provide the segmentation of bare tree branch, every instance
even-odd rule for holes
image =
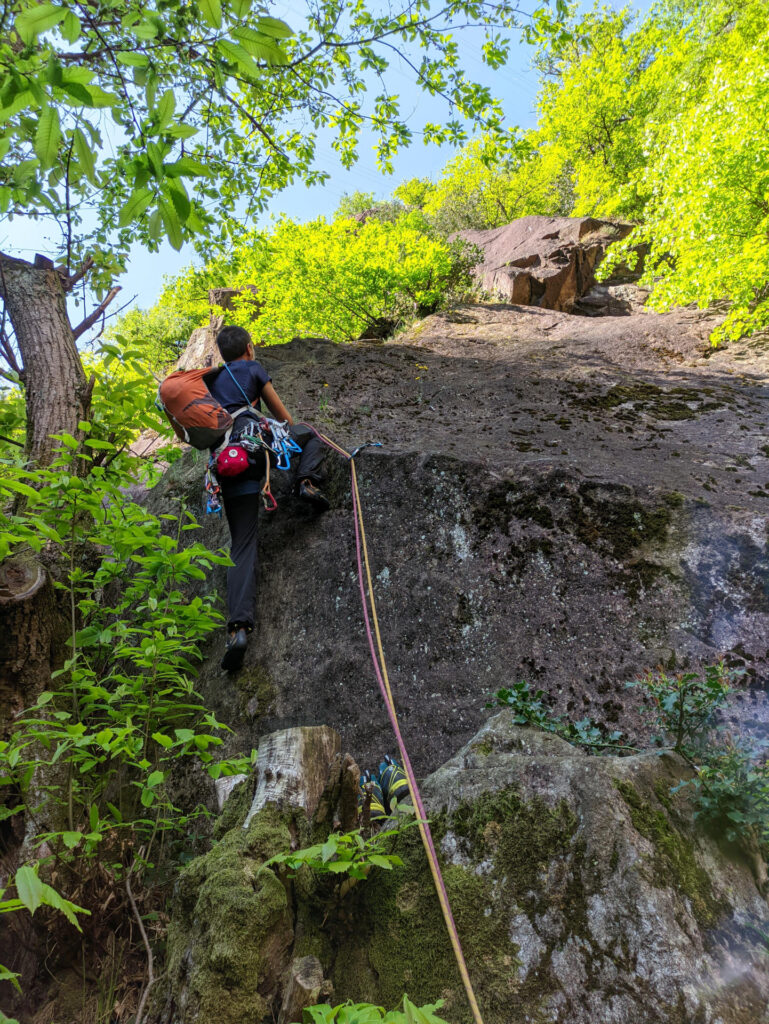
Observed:
[[[110,291],[100,305],[75,328],[73,330],[73,336],[76,340],[95,323],[114,299],[121,289],[121,286],[115,286]]]
[[[90,270],[95,265],[92,257],[88,256],[84,261],[79,270],[74,275],[68,276],[64,284],[64,290],[68,292],[72,290],[75,286]]]

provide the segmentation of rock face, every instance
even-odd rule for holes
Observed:
[[[424,782],[423,790],[451,903],[479,1004],[487,1024],[673,1024],[758,1024],[769,1001],[768,907],[740,856],[694,828],[684,791],[670,792],[690,771],[676,756],[589,757],[552,735],[513,725],[507,711],[493,717],[457,755]],[[247,830],[241,825],[248,799],[245,791],[229,816],[231,827],[212,851],[189,865],[180,879],[169,939],[169,983],[175,996],[160,1020],[189,1024],[215,1019],[222,1024],[258,1024],[281,1011],[282,1024],[301,1019],[292,1008],[334,992],[334,1001],[368,1001],[393,1007],[405,991],[417,1004],[444,998],[443,1016],[454,1024],[469,1024],[471,1018],[418,835],[410,828],[395,840],[404,865],[389,872],[374,867],[366,880],[344,894],[332,877],[301,874],[284,885],[260,864],[272,854],[307,842],[307,817],[293,818],[272,803],[262,808]],[[196,1001],[179,997],[194,988]]]
[[[590,218],[550,217],[533,215],[518,219],[500,228],[462,231],[455,236],[479,246],[483,252],[484,258],[475,275],[482,290],[491,296],[510,303],[571,312],[577,301],[595,284],[594,269],[609,244],[626,236],[632,229],[630,225],[618,224]]]
[[[488,694],[521,678],[545,690],[558,712],[592,719],[643,737],[637,694],[624,684],[657,665],[697,667],[721,658],[746,672],[736,694],[741,729],[769,735],[765,690],[769,663],[769,454],[765,428],[768,357],[747,347],[711,353],[705,340],[712,324],[692,313],[589,319],[546,310],[469,306],[423,321],[399,344],[336,346],[316,340],[265,349],[261,355],[288,407],[351,448],[370,437],[383,443],[357,459],[384,644],[404,732],[417,771],[434,770],[483,724]],[[198,682],[208,701],[235,730],[232,747],[250,749],[268,732],[296,725],[331,724],[363,768],[377,763],[394,744],[371,666],[357,592],[348,467],[337,455],[326,459],[333,510],[318,518],[291,495],[285,474],[273,474],[280,511],[260,519],[261,577],[255,629],[243,670],[231,679],[219,670],[221,639],[212,645]],[[192,509],[200,508],[204,460],[192,453],[176,464],[147,499],[156,511],[168,512],[184,496]],[[216,548],[228,544],[226,522],[201,515],[202,530],[188,535]],[[218,569],[206,584],[224,591],[224,572]]]
[[[769,913],[747,865],[712,839],[691,831],[691,811],[680,793],[671,796],[670,789],[689,773],[684,763],[673,756],[588,757],[556,737],[512,725],[506,712],[494,717],[465,748],[423,783],[423,793],[443,859],[445,877],[473,983],[487,1024],[516,1024],[533,1021],[561,1024],[691,1024],[745,1024],[762,1020],[769,1000],[769,957],[764,939]],[[402,872],[376,874],[355,895],[356,938],[337,951],[333,975],[337,996],[391,1004],[404,989],[417,1001],[442,995],[447,1001],[444,1016],[458,1024],[470,1019],[424,861],[414,843]]]

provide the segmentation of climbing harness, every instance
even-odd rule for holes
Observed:
[[[404,767],[410,795],[417,814],[417,822],[449,936],[475,1024],[484,1024],[468,971],[424,807],[400,728],[387,670],[376,609],[355,461],[355,456],[367,446],[382,446],[376,442],[369,442],[350,453],[308,424],[302,424],[308,427],[329,447],[347,459],[350,465],[359,587],[365,627],[374,670],[396,738]],[[364,566],[366,581],[364,586]]]

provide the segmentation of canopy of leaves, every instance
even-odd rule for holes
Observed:
[[[153,321],[164,312],[179,322],[207,322],[209,313],[207,294],[210,287],[231,286],[243,289],[235,311],[228,314],[228,321],[248,328],[259,345],[282,343],[296,336],[323,336],[335,341],[352,341],[373,325],[395,326],[417,315],[426,315],[471,287],[470,271],[478,259],[477,251],[461,242],[450,242],[432,228],[423,215],[413,211],[393,221],[373,217],[362,223],[343,217],[327,223],[323,218],[303,224],[281,219],[271,231],[247,234],[224,259],[211,261],[201,272],[190,271],[168,286],[158,304],[133,326],[150,344]],[[115,330],[123,335],[122,321]]]
[[[769,149],[766,126],[769,116],[769,8],[763,0],[661,0],[638,25],[626,10],[618,12],[602,7],[576,17],[568,34],[544,38],[536,59],[542,77],[536,129],[503,146],[490,135],[470,142],[445,168],[436,185],[415,180],[395,190],[402,202],[420,207],[444,230],[494,227],[526,214],[566,214],[611,217],[638,222],[639,228],[615,251],[617,260],[627,260],[640,242],[650,246],[643,283],[654,284],[650,307],[660,310],[693,302],[705,306],[724,299],[731,303],[730,315],[713,340],[736,337],[769,325]]]
[[[267,7],[252,0],[79,0],[67,3],[11,0],[0,11],[0,216],[49,216],[61,229],[60,252],[68,266],[88,253],[96,258],[104,282],[123,266],[129,244],[137,241],[153,250],[166,237],[176,249],[193,237],[202,243],[225,238],[297,175],[312,185],[329,176],[313,167],[317,132],[329,128],[343,165],[353,164],[362,128],[373,130],[380,166],[390,169],[394,154],[414,137],[385,81],[390,62],[406,61],[420,90],[446,98],[453,111],[445,124],[428,123],[420,134],[425,142],[464,141],[468,121],[501,132],[502,110],[487,87],[471,82],[461,67],[455,31],[471,24],[485,30],[484,60],[494,68],[506,61],[508,42],[499,33],[518,24],[516,3],[455,0],[434,7],[424,0],[397,6],[312,0],[292,27],[268,14]]]

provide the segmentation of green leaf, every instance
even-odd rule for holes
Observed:
[[[370,863],[374,865],[387,870],[391,870],[393,866],[392,862],[386,857],[376,854],[372,854],[367,858]]]
[[[222,22],[222,12],[220,0],[199,0],[199,8],[204,21],[213,28],[220,29]]]
[[[294,35],[294,31],[286,23],[281,20],[270,17],[260,17],[257,23],[258,30],[266,35],[279,39],[287,38]]]
[[[153,194],[149,189],[143,188],[139,188],[134,191],[120,211],[118,222],[119,226],[124,227],[139,217],[147,208],[150,204],[153,198]]]
[[[272,63],[280,63],[285,59],[284,55],[272,38],[247,27],[238,27],[233,30],[233,36],[237,38],[249,55],[265,62]]]
[[[67,849],[73,849],[78,845],[82,838],[82,833],[79,831],[66,831],[61,834],[62,841]]]
[[[160,732],[157,732],[152,734],[151,738],[161,746],[167,749],[173,745],[173,740],[168,736]]]
[[[76,42],[80,36],[81,32],[81,24],[79,18],[69,9],[63,19],[61,31],[63,36],[67,42],[72,43]]]
[[[232,0],[232,8],[236,17],[242,19],[247,16],[251,9],[253,0]]]
[[[165,131],[165,134],[172,138],[185,139],[192,137],[198,133],[198,129],[191,125],[181,124],[170,125]]]
[[[152,806],[155,800],[155,796],[152,790],[146,788],[142,790],[140,799],[143,806],[148,807]]]
[[[173,91],[170,89],[164,92],[157,104],[155,111],[161,126],[164,127],[171,122],[175,109],[175,97]]]
[[[11,491],[22,494],[29,498],[38,499],[38,492],[33,488],[27,484],[13,479],[0,479],[0,488],[5,488]]]
[[[18,897],[32,915],[41,904],[43,891],[42,884],[37,874],[30,866],[24,865],[16,871],[15,882]]]
[[[149,59],[146,54],[129,51],[117,51],[116,56],[117,61],[126,66],[144,68],[148,67]]]
[[[79,165],[90,182],[96,185],[97,181],[94,155],[88,142],[80,127],[75,127],[73,134],[74,152]],[[88,428],[90,431],[90,423]]]
[[[210,175],[211,171],[206,165],[188,156],[183,156],[178,160],[165,166],[165,170],[166,176],[170,178],[179,177],[197,177]]]
[[[58,112],[54,106],[45,106],[41,112],[34,141],[34,148],[43,169],[51,168],[56,159],[61,138],[61,132]]]
[[[163,201],[159,201],[158,205],[169,242],[177,252],[181,249],[184,241],[181,226],[175,209],[173,205]]]
[[[137,38],[146,41],[154,40],[158,34],[158,27],[154,22],[148,20],[137,25],[133,30],[133,31]]]
[[[219,39],[216,43],[216,48],[228,64],[233,64],[237,67],[241,74],[255,78],[260,77],[262,73],[260,69],[250,56],[243,46],[228,39]]]
[[[21,993],[21,987],[17,979],[21,976],[17,973],[12,972],[2,965],[0,965],[0,982],[10,981],[19,993]],[[20,1024],[17,1020],[6,1017],[0,1009],[0,1024]]]
[[[352,865],[352,861],[334,861],[327,864],[327,869],[333,873],[340,873],[347,872]]]
[[[68,10],[64,7],[59,7],[49,3],[44,3],[29,8],[21,12],[15,19],[15,27],[22,41],[27,44],[32,44],[40,34],[54,27],[64,20]]]
[[[162,783],[165,778],[165,772],[157,770],[151,773],[148,778],[146,784],[148,787],[153,788]]]
[[[324,863],[328,862],[336,852],[338,847],[338,841],[336,836],[332,833],[322,847],[321,852],[321,858]]]
[[[183,183],[180,179],[170,179],[166,184],[166,191],[170,198],[179,218],[182,223],[186,223],[191,211],[191,204],[187,193]]]

